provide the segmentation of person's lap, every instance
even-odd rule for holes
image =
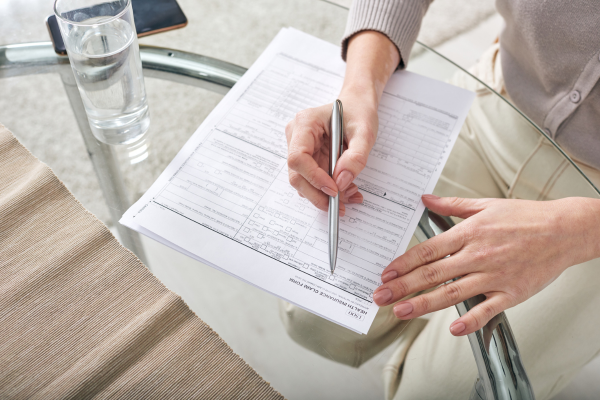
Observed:
[[[589,187],[576,171],[527,121],[508,110],[508,105],[497,97],[487,94],[478,97],[434,194],[441,196],[530,198],[543,200],[591,193]],[[594,333],[600,325],[600,314],[595,311],[600,305],[600,293],[597,289],[600,278],[600,260],[592,261],[570,268],[544,290],[523,303],[506,311],[537,399],[549,399],[560,391],[586,363],[592,360],[600,350],[600,337]],[[449,331],[449,326],[458,316],[456,309],[452,307],[435,313],[409,349],[404,362],[403,372],[395,400],[468,398],[477,376],[477,370],[467,337],[453,337]],[[477,90],[471,81],[458,76],[453,79],[454,83],[472,90]],[[593,179],[597,179],[598,173],[590,170]]]

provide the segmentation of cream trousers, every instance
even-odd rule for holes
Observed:
[[[452,79],[452,83],[478,93],[476,99],[434,193],[438,196],[516,198],[547,200],[575,196],[598,197],[594,190],[568,161],[522,117],[517,114],[507,103],[465,74],[458,74]],[[431,314],[430,320],[416,319],[409,323],[395,319],[389,306],[380,310],[368,335],[356,334],[295,307],[282,303],[281,310],[282,319],[291,337],[304,346],[328,358],[357,367],[393,342],[396,347],[393,356],[383,371],[386,398],[398,400],[467,399],[477,377],[477,369],[467,337],[454,337],[449,332],[449,326],[459,316],[454,306]],[[538,400],[550,399],[566,386],[578,371],[600,352],[600,289],[600,260],[594,260],[570,268],[540,293],[506,312],[520,350],[523,362]],[[505,96],[497,44],[484,54],[472,72],[488,85]],[[600,185],[600,172],[584,165],[578,165],[595,184]]]

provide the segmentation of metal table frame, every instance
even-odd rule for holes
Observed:
[[[115,149],[96,140],[91,131],[82,101],[67,57],[57,55],[49,41],[14,45],[0,46],[0,78],[46,73],[58,73],[61,78],[98,179],[121,242],[147,264],[145,253],[138,233],[118,224],[123,213],[132,205],[120,171]],[[470,397],[471,400],[503,400],[534,399],[533,392],[520,358],[517,346],[505,313],[500,313],[482,329],[468,336],[478,369],[479,375]],[[170,49],[140,45],[140,52],[145,76],[186,84],[225,94],[246,72],[245,68],[205,56]],[[453,224],[451,219],[425,211],[415,234],[421,242],[451,228]],[[477,296],[456,306],[460,315],[464,315],[468,310],[486,298]]]

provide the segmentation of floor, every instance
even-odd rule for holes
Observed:
[[[391,354],[391,347],[357,369],[335,363],[305,350],[290,339],[279,320],[278,299],[234,278],[184,256],[145,237],[143,241],[149,256],[151,270],[165,285],[175,292],[239,354],[278,390],[290,399],[383,399],[381,369]],[[306,10],[305,1],[258,0],[254,2],[230,0],[211,1],[179,0],[190,19],[190,25],[185,29],[143,39],[142,43],[172,47],[216,57],[248,67],[281,26],[293,26],[334,42],[343,34],[344,21],[341,17],[335,22],[314,16],[331,11],[331,5],[317,5],[317,13]],[[56,95],[56,90],[61,84],[57,77],[45,75],[0,81],[0,91],[6,93],[35,93],[30,96],[0,97],[0,121],[12,129],[33,153],[49,164],[83,203],[105,222],[111,222],[100,195],[98,187],[64,94]],[[153,129],[157,132],[168,132],[163,141],[154,144],[162,150],[157,166],[167,162],[217,103],[221,96],[196,88],[149,79],[147,83],[153,108]],[[502,26],[502,20],[494,14],[469,31],[436,47],[437,51],[465,67],[472,65],[480,54],[493,42]],[[20,0],[0,0],[0,15],[7,13],[14,17],[15,27],[7,29],[0,26],[0,44],[43,40],[47,37],[42,22],[53,0],[27,0],[41,8],[35,16],[22,8]],[[573,381],[554,400],[578,399],[584,400],[600,398],[600,359],[596,359],[582,370]],[[431,65],[426,54],[414,61],[412,68],[417,68],[427,74],[443,77],[450,71],[438,70],[426,71]],[[72,157],[80,159],[81,167],[74,170],[61,162],[65,146],[69,146]],[[160,113],[160,103],[170,103],[171,114]],[[62,115],[64,119],[47,124],[49,116]],[[272,19],[275,14],[278,23],[259,23]],[[198,40],[188,41],[190,32],[197,36]],[[239,34],[248,31],[254,32],[251,38]],[[233,50],[227,43],[242,43]],[[29,113],[30,108],[37,110],[36,116]]]

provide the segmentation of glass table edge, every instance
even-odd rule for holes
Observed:
[[[49,50],[53,51],[51,42],[31,42],[19,44],[0,45],[0,58],[0,78],[31,74],[24,69],[13,75],[6,71],[24,67],[50,67],[68,64],[68,58],[54,53],[55,57],[49,57]],[[416,45],[423,47],[426,51],[434,54],[478,82],[491,92],[496,95],[534,127],[544,138],[548,140],[559,153],[564,157],[600,196],[600,190],[562,148],[541,128],[510,101],[493,89],[487,84],[464,68],[434,49],[417,40]],[[158,52],[162,51],[169,55],[171,67],[179,61],[179,57],[172,57],[173,52],[186,57],[181,59],[182,69],[166,71],[162,72],[185,76],[186,63],[190,63],[189,56],[196,56],[205,61],[215,62],[219,67],[230,66],[232,70],[225,81],[235,80],[234,76],[241,76],[242,71],[246,70],[245,68],[214,58],[174,49],[143,45],[139,45],[142,51]],[[12,65],[6,57],[6,51],[34,49],[40,50],[43,46],[44,55],[41,59],[29,58],[26,63],[18,62]],[[222,77],[213,83],[230,88],[229,84],[224,84]],[[193,78],[204,81],[207,77],[194,74]],[[320,0],[329,4],[343,8],[341,5],[325,0]],[[157,69],[145,64],[143,69]],[[45,70],[39,73],[53,72]]]

